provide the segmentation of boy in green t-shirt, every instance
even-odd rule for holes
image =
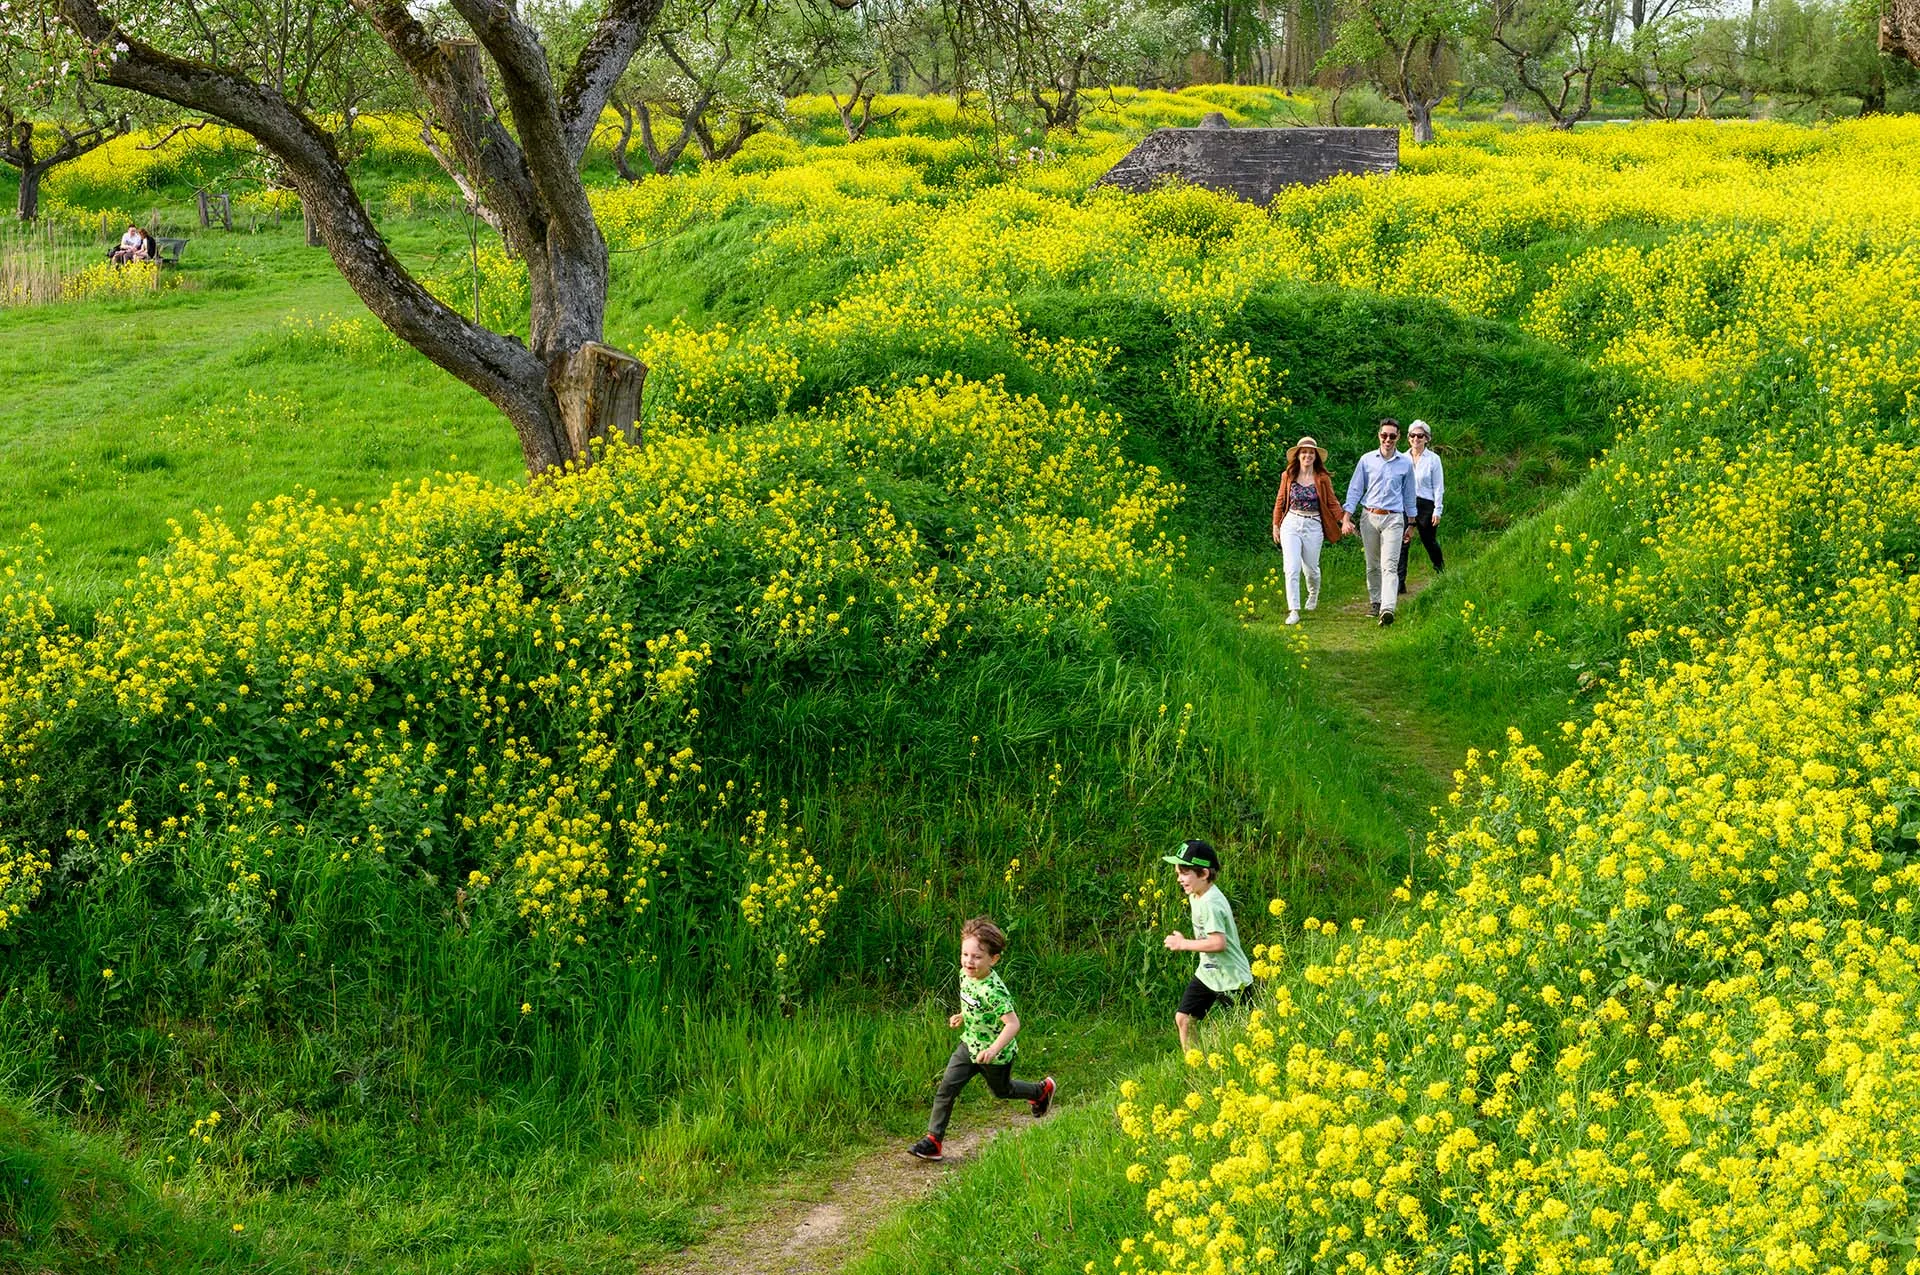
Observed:
[[[938,1088],[926,1136],[909,1148],[912,1156],[937,1162],[943,1158],[942,1144],[954,1102],[975,1073],[980,1074],[996,1097],[1026,1099],[1035,1118],[1047,1113],[1056,1085],[1051,1075],[1038,1083],[1011,1079],[1011,1065],[1017,1051],[1016,1037],[1021,1025],[1009,990],[993,970],[1006,946],[1006,935],[991,919],[983,916],[968,920],[962,925],[960,995],[962,1011],[949,1018],[949,1027],[961,1029],[963,1038],[950,1058]]]
[[[1184,992],[1175,1016],[1183,1052],[1190,1049],[1190,1026],[1205,1018],[1218,1001],[1244,1005],[1251,999],[1253,978],[1250,965],[1241,946],[1231,905],[1214,883],[1221,867],[1218,852],[1205,840],[1191,839],[1182,842],[1174,854],[1162,858],[1175,865],[1180,886],[1189,897],[1193,936],[1190,940],[1177,933],[1167,935],[1163,943],[1169,951],[1188,951],[1200,953],[1197,970]]]

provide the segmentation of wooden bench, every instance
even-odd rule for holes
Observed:
[[[175,238],[154,236],[157,255],[156,259],[163,265],[179,266],[181,256],[189,242],[188,238]]]

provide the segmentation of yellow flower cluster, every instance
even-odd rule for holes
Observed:
[[[750,881],[739,905],[754,946],[761,954],[771,980],[783,999],[789,996],[805,969],[811,965],[826,934],[825,922],[841,895],[834,878],[810,853],[795,846],[804,830],[787,825],[787,806],[782,802],[779,823],[770,827],[770,813],[763,809],[752,811],[740,840],[749,870],[758,875]]]
[[[1122,456],[1113,419],[952,376],[850,397],[837,412],[613,447],[589,470],[527,487],[494,487],[467,475],[424,482],[371,507],[342,510],[282,497],[236,528],[205,517],[139,572],[84,636],[62,627],[32,571],[14,563],[0,590],[0,803],[12,827],[34,827],[48,783],[65,782],[57,739],[97,738],[126,751],[107,765],[140,776],[66,840],[90,839],[125,871],[154,872],[180,855],[207,863],[199,877],[235,917],[300,886],[288,842],[323,833],[332,871],[431,875],[518,922],[550,968],[590,942],[633,926],[655,900],[682,821],[706,822],[722,804],[696,750],[705,679],[723,649],[734,673],[768,660],[864,675],[938,679],[952,656],[1002,633],[1073,640],[1098,632],[1116,598],[1165,580],[1175,552],[1160,526],[1178,488]],[[17,925],[61,853],[18,837],[0,849],[0,916]],[[763,892],[803,883],[799,943],[816,941],[834,886],[801,856],[753,870]]]
[[[194,175],[208,169],[231,171],[237,153],[253,154],[253,142],[244,133],[218,125],[174,134],[162,147],[154,145],[163,134],[145,129],[126,134],[50,171],[44,188],[50,205],[83,204],[91,208],[113,204],[128,209],[151,206],[154,192],[176,178]],[[120,228],[141,218],[115,215]],[[82,221],[97,221],[98,214],[81,214]]]
[[[291,313],[283,317],[279,332],[280,339],[296,347],[368,361],[376,361],[394,356],[402,348],[389,330],[366,314],[345,319],[328,311],[315,315]]]
[[[222,1114],[218,1109],[209,1111],[205,1116],[197,1118],[193,1123],[187,1136],[189,1140],[211,1146],[222,1121]]]
[[[525,264],[511,257],[497,238],[481,241],[471,254],[464,254],[445,271],[426,279],[426,286],[433,295],[454,310],[495,331],[510,332],[526,328],[528,317],[528,278]]]
[[[18,848],[8,840],[0,839],[0,932],[9,928],[39,896],[41,879],[50,867],[50,857],[46,851]]]
[[[455,208],[464,206],[457,188],[444,177],[424,176],[390,184],[385,193],[385,208],[390,214],[405,217],[430,216],[439,213],[450,213]]]
[[[648,371],[644,431],[648,438],[700,433],[744,420],[762,419],[785,412],[802,379],[797,355],[778,342],[761,339],[744,342],[728,324],[716,324],[704,330],[690,328],[677,318],[665,331],[649,328],[638,352]]]
[[[1167,376],[1176,394],[1195,410],[1197,419],[1213,427],[1216,442],[1235,458],[1244,477],[1257,478],[1265,470],[1277,473],[1284,467],[1286,442],[1275,421],[1292,404],[1279,390],[1287,373],[1275,370],[1268,356],[1254,354],[1248,343],[1204,340],[1182,345]]]
[[[62,278],[60,292],[62,300],[85,300],[140,297],[160,291],[163,279],[160,264],[150,261],[129,262],[119,265],[103,260]]]

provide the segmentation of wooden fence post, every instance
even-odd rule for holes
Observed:
[[[195,197],[199,228],[205,230],[210,227],[209,204],[207,192],[202,189],[195,192]]]
[[[232,217],[231,198],[229,194],[223,193],[219,196],[223,229],[228,232],[232,232]]]

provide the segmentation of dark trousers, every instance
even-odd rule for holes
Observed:
[[[976,1064],[967,1046],[963,1041],[956,1049],[950,1058],[938,1087],[927,1131],[937,1139],[944,1137],[955,1101],[975,1074],[982,1076],[991,1092],[998,1098],[1034,1100],[1040,1096],[1042,1086],[1037,1082],[1013,1080],[1011,1076],[1011,1063]]]
[[[1414,525],[1435,572],[1444,570],[1443,556],[1433,521],[1434,503],[1431,499],[1417,498],[1417,513]],[[1401,544],[1399,560],[1399,576],[1401,592],[1405,593],[1411,541]]]

